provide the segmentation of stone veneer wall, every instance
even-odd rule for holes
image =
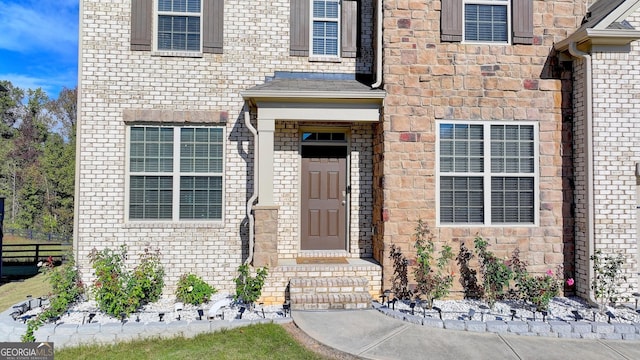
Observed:
[[[637,97],[640,92],[640,42],[632,43],[630,52],[603,52],[596,49],[592,51],[593,101],[594,215],[595,247],[605,254],[623,253],[626,261],[624,270],[628,280],[621,290],[628,296],[638,291],[638,219],[636,207],[639,203],[637,197],[636,188],[640,183],[635,173],[636,163],[640,163],[640,129],[638,117],[640,113],[640,102]],[[590,270],[586,245],[585,231],[581,230],[576,233],[576,246],[580,246],[577,262],[582,274]],[[577,115],[581,114],[576,125],[576,135],[583,134],[584,118],[580,102],[576,101]],[[576,167],[576,188],[584,189],[584,167]],[[640,27],[640,11],[627,19],[635,28]],[[585,195],[577,198],[581,212],[586,210]],[[576,72],[576,78],[583,79],[584,69],[584,62],[580,61],[580,72]],[[576,136],[575,141],[576,148],[583,148],[586,143]],[[582,96],[576,87],[576,100]],[[588,284],[584,284],[588,292]]]
[[[145,247],[160,248],[166,271],[166,294],[171,294],[180,275],[192,271],[222,291],[234,291],[233,279],[246,254],[247,244],[246,214],[245,207],[252,181],[254,141],[243,122],[243,102],[239,92],[261,83],[277,71],[340,73],[371,73],[373,20],[372,0],[361,2],[361,57],[333,62],[310,61],[307,57],[289,57],[289,0],[253,1],[225,0],[224,54],[204,54],[200,57],[160,56],[152,52],[129,50],[131,1],[127,0],[102,1],[88,0],[81,2],[80,28],[79,101],[76,219],[74,250],[84,281],[90,281],[92,273],[87,256],[91,250],[128,245],[129,263],[133,264]],[[124,111],[144,109],[165,110],[227,112],[229,121],[220,125],[225,127],[224,221],[198,222],[131,222],[124,218],[125,205],[126,148]],[[286,204],[280,208],[280,219],[297,215]],[[357,234],[358,238],[366,241],[367,234]],[[287,251],[292,252],[291,239]]]
[[[384,201],[382,207],[375,209],[378,232],[374,241],[377,260],[384,264],[384,288],[390,287],[393,268],[388,258],[391,245],[396,243],[409,258],[413,253],[413,235],[418,219],[426,220],[438,240],[451,244],[456,253],[461,242],[471,242],[476,234],[489,239],[494,252],[501,257],[509,256],[515,247],[521,249],[521,258],[528,263],[531,271],[541,273],[558,265],[571,266],[574,223],[564,220],[570,217],[571,196],[564,197],[563,192],[571,193],[570,183],[563,181],[562,174],[571,173],[571,154],[563,153],[563,142],[570,142],[570,128],[563,123],[572,120],[564,116],[572,109],[562,86],[560,65],[552,51],[553,43],[565,38],[578,27],[585,11],[583,2],[533,0],[534,45],[493,45],[446,43],[440,42],[440,1],[385,1],[384,18],[384,87],[387,92],[383,129],[380,133],[384,143],[383,154],[379,156],[384,164],[376,183]],[[435,157],[436,120],[467,120],[471,121],[508,120],[537,121],[539,125],[540,195],[539,226],[503,227],[436,226],[437,197],[435,183],[437,161]],[[453,264],[451,270],[459,274],[457,266]]]

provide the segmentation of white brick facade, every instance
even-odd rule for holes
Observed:
[[[630,287],[621,289],[627,296],[638,291],[638,247],[639,235],[637,207],[640,203],[636,192],[640,179],[636,175],[636,164],[640,162],[640,131],[638,116],[640,112],[640,42],[634,41],[628,53],[594,48],[591,55],[593,83],[593,164],[594,224],[594,249],[610,254],[622,253],[625,258],[624,270]],[[576,183],[576,276],[578,281],[584,281],[590,268],[586,234],[586,206],[585,159],[581,156],[576,158],[575,167]],[[574,65],[574,106],[575,110],[574,147],[576,154],[584,154],[586,150],[584,89],[585,73],[585,61],[577,61]],[[627,19],[637,30],[640,26],[640,11]],[[583,282],[580,295],[586,297],[590,285]]]
[[[360,3],[361,28],[360,57],[343,58],[338,61],[311,61],[306,57],[289,57],[289,1],[224,1],[224,54],[204,54],[198,57],[162,56],[151,51],[130,51],[131,1],[123,0],[108,1],[88,0],[81,2],[80,28],[79,107],[76,215],[75,254],[85,280],[89,280],[92,272],[87,258],[92,249],[114,248],[127,244],[132,265],[145,247],[160,248],[167,273],[165,293],[171,293],[179,276],[190,271],[196,273],[220,290],[233,291],[232,279],[247,254],[246,202],[251,194],[254,149],[253,136],[244,125],[242,91],[264,82],[277,71],[319,73],[370,74],[372,67],[373,12],[370,0]],[[185,112],[206,111],[228,113],[228,121],[219,125],[225,127],[225,151],[223,220],[203,222],[134,222],[125,218],[127,148],[124,115],[126,110],[171,110]],[[275,163],[284,165],[278,170],[276,188],[280,209],[282,256],[293,258],[298,250],[298,163],[297,123],[281,123],[278,128]],[[352,207],[352,246],[354,256],[370,255],[370,214],[372,206],[357,201],[371,202],[371,182],[358,184],[357,200]],[[371,172],[371,125],[354,125],[351,131],[353,136],[352,175],[359,182]]]

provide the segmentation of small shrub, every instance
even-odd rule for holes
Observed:
[[[161,296],[164,285],[164,276],[165,272],[163,267],[160,262],[160,254],[159,250],[152,251],[146,247],[140,257],[140,263],[133,271],[129,277],[126,292],[128,293],[132,307],[138,308],[143,305],[157,301]]]
[[[529,274],[523,269],[516,273],[515,278],[516,286],[521,299],[534,305],[537,311],[547,311],[550,301],[559,294],[560,288],[562,281],[558,276],[561,272],[560,268],[555,276],[552,271],[548,270],[545,275],[537,276],[533,276]]]
[[[504,295],[508,289],[509,283],[514,274],[504,261],[501,260],[488,250],[489,243],[481,237],[477,236],[474,241],[474,246],[480,262],[480,268],[483,278],[483,287],[484,297],[490,307],[493,307],[496,301]]]
[[[52,288],[49,306],[41,313],[27,322],[27,330],[20,339],[24,342],[31,342],[35,341],[34,332],[43,324],[61,315],[80,299],[84,293],[84,286],[81,280],[72,255],[68,255],[68,261],[57,267],[53,267],[53,259],[50,257],[46,264],[42,268],[47,275]]]
[[[141,263],[131,272],[126,269],[124,264],[127,254],[126,246],[123,245],[116,251],[107,248],[101,251],[94,250],[90,253],[89,258],[94,269],[96,278],[94,281],[92,289],[100,310],[114,317],[118,317],[122,314],[128,315],[132,313],[145,303],[152,302],[158,299],[162,291],[164,270],[160,263],[158,251],[152,252],[147,249],[141,256]]]
[[[266,278],[268,274],[268,270],[267,267],[257,268],[255,276],[251,276],[249,266],[246,264],[242,264],[238,269],[239,275],[234,279],[236,286],[236,295],[234,296],[234,300],[242,302],[246,304],[251,305],[261,296],[261,292]]]
[[[399,247],[392,245],[391,248],[390,257],[393,262],[394,271],[392,281],[392,286],[391,290],[396,298],[401,299],[411,299],[412,293],[408,285],[408,260],[402,253]]]
[[[446,268],[454,256],[449,245],[445,245],[441,248],[438,259],[434,258],[435,250],[434,236],[427,225],[420,219],[415,232],[416,239],[415,246],[417,253],[417,266],[414,271],[415,278],[417,283],[416,291],[426,299],[431,307],[433,300],[442,298],[448,294],[453,282],[453,274],[446,273]]]
[[[622,272],[625,259],[623,255],[619,253],[615,256],[611,254],[603,255],[601,250],[596,250],[593,256],[589,257],[593,262],[593,270],[595,275],[591,284],[591,288],[594,292],[595,297],[598,302],[601,311],[604,311],[606,304],[614,304],[620,301],[628,301],[628,297],[620,295],[619,289],[627,282],[627,277]]]
[[[217,293],[216,289],[208,284],[195,274],[183,274],[181,277],[177,285],[176,296],[182,302],[195,305],[199,305],[209,300],[212,294]]]
[[[470,263],[473,258],[473,254],[466,246],[463,241],[460,244],[460,250],[456,258],[456,261],[460,269],[460,282],[464,290],[465,298],[470,299],[479,299],[483,297],[482,287],[478,284],[477,271],[470,266]]]

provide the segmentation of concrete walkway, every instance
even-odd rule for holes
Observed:
[[[640,341],[630,340],[610,340],[564,339],[549,337],[528,336],[436,329],[410,323],[387,316],[376,310],[338,310],[334,311],[295,311],[291,314],[296,325],[313,338],[326,345],[366,359],[428,359],[432,360],[445,359],[536,359],[546,360],[559,359],[565,360],[576,359],[584,360],[599,359],[640,359]]]

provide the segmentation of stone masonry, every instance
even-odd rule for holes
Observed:
[[[374,177],[375,197],[383,201],[374,211],[374,255],[384,268],[383,288],[389,288],[393,270],[389,256],[390,246],[395,243],[408,257],[416,256],[413,249],[414,234],[418,219],[426,221],[437,239],[452,246],[456,254],[461,241],[473,248],[472,240],[479,235],[489,240],[495,253],[501,257],[509,257],[515,248],[521,249],[520,257],[528,263],[531,271],[539,273],[562,266],[571,273],[573,258],[573,226],[570,214],[572,191],[569,181],[563,181],[563,175],[571,173],[571,149],[561,144],[571,142],[571,118],[563,115],[571,113],[570,103],[564,100],[570,87],[564,86],[562,66],[552,51],[553,44],[566,37],[579,26],[585,11],[583,2],[533,0],[534,45],[492,45],[445,42],[440,41],[440,1],[409,1],[384,1],[384,87],[387,92],[384,111],[384,122],[376,132],[376,148],[383,152],[375,157],[383,163],[376,166]],[[540,199],[539,224],[535,226],[447,226],[436,224],[437,193],[435,176],[438,163],[435,146],[438,120],[499,121],[536,121],[539,126],[539,177],[537,181]],[[457,272],[457,267],[453,263],[450,271]]]

